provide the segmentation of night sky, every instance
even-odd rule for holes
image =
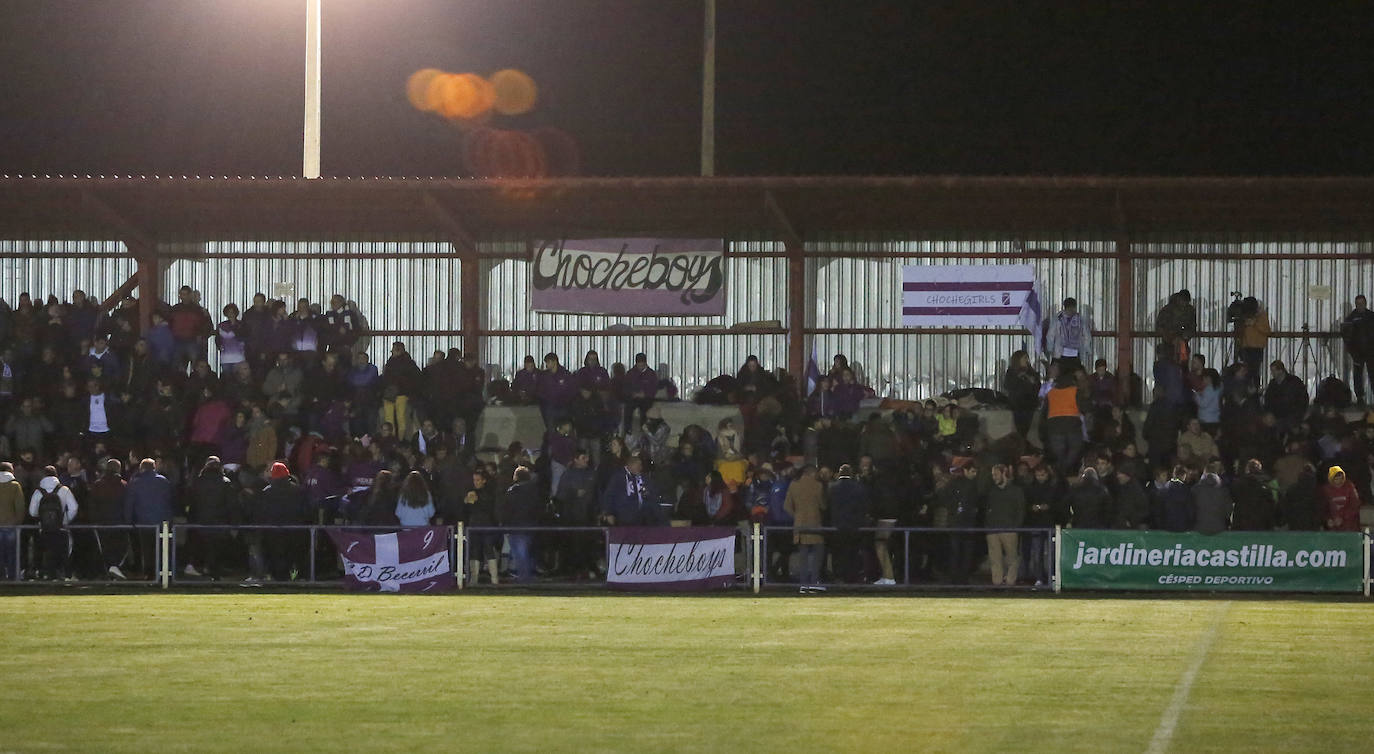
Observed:
[[[717,173],[724,175],[809,174],[1371,174],[1374,166],[1374,2],[870,2],[863,0],[718,0]],[[528,115],[499,119],[502,128],[558,127],[575,137],[587,175],[693,175],[698,171],[702,3],[673,0],[324,0],[324,175],[464,175],[456,128],[409,105],[402,88],[410,72],[425,67],[486,74],[507,66],[527,71],[540,86],[540,105]],[[300,173],[305,0],[0,0],[0,173],[291,175]]]

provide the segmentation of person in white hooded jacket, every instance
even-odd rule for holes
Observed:
[[[46,466],[43,477],[29,500],[28,512],[30,516],[40,520],[39,538],[43,557],[43,574],[52,579],[62,578],[67,575],[71,551],[71,539],[66,527],[71,524],[78,512],[78,503],[70,489],[60,483],[55,466]],[[40,514],[42,501],[49,493],[56,494],[61,504],[62,512],[61,527],[55,529],[43,525],[43,519]]]

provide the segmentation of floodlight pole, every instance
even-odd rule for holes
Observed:
[[[321,174],[321,138],[320,131],[321,109],[321,0],[306,0],[306,25],[305,106],[303,136],[303,178],[316,180]]]
[[[701,175],[705,177],[714,176],[715,172],[715,33],[716,0],[705,0],[705,14],[703,40],[703,76],[701,142]]]

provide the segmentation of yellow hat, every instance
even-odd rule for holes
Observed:
[[[1331,466],[1328,472],[1328,481],[1334,484],[1335,477],[1338,475],[1345,476],[1345,473],[1340,466]]]

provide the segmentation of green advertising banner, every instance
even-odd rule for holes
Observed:
[[[1362,533],[1290,532],[1228,532],[1215,535],[1128,530],[1087,530],[1065,529],[1061,533],[1058,568],[1061,589],[1340,592],[1362,592],[1365,566]]]

